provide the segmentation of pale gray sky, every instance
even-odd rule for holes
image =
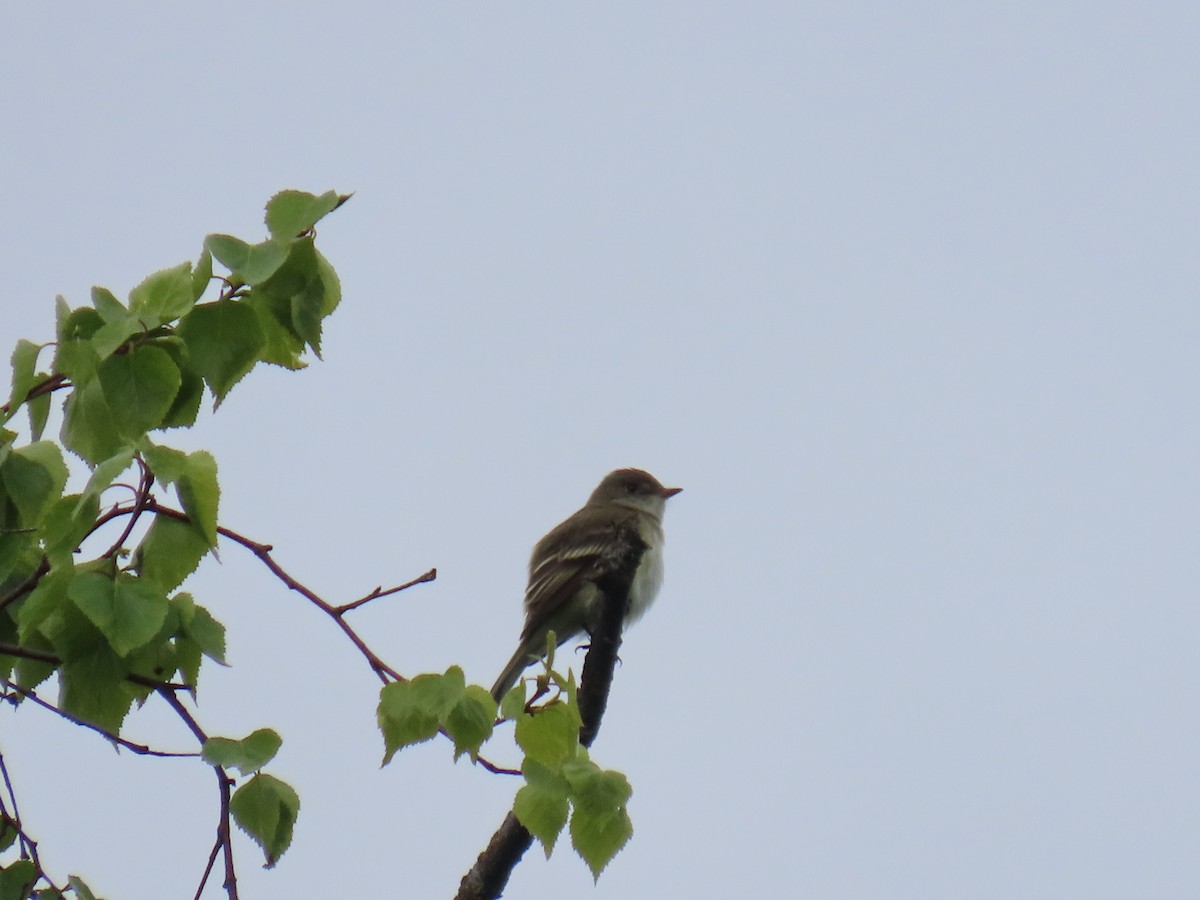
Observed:
[[[212,448],[221,467],[223,523],[276,547],[281,564],[335,601],[439,567],[440,580],[362,611],[355,623],[390,663],[410,674],[458,663],[487,685],[515,646],[528,549],[613,467],[636,464],[687,490],[669,505],[667,581],[655,609],[629,635],[595,758],[632,779],[634,838],[596,885],[564,845],[549,863],[532,851],[513,878],[509,897],[1102,898],[1195,898],[1200,880],[1200,724],[1197,357],[1200,214],[1200,7],[1193,3],[819,4],[370,4],[346,3],[10,5],[0,15],[5,355],[17,338],[51,339],[55,293],[82,305],[93,283],[123,294],[147,273],[196,256],[207,231],[262,236],[261,204],[281,187],[357,192],[320,230],[319,244],[341,274],[346,299],[328,326],[325,359],[299,376],[257,371],[178,445]],[[374,677],[341,634],[232,545],[188,585],[230,628],[232,668],[202,675],[200,720],[231,737],[270,724],[286,739],[275,769],[304,801],[294,846],[274,872],[261,872],[249,841],[239,843],[243,896],[449,896],[509,805],[517,783],[451,761],[444,741],[405,752],[381,771]],[[111,900],[191,897],[216,824],[211,772],[194,763],[117,756],[101,741],[32,708],[0,713],[0,740],[51,870],[78,870]],[[187,748],[183,729],[151,706],[129,719],[129,736]],[[488,755],[516,763],[504,732]]]

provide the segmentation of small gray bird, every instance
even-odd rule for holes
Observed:
[[[534,547],[529,564],[529,580],[524,599],[526,619],[519,646],[490,691],[497,702],[514,686],[524,669],[545,654],[548,633],[553,630],[559,645],[592,628],[599,613],[601,593],[594,583],[597,577],[611,572],[620,559],[626,558],[630,543],[640,540],[646,547],[632,580],[625,625],[643,615],[657,594],[663,578],[663,516],[666,500],[683,489],[665,487],[649,473],[638,469],[620,469],[607,474],[582,508],[547,533]]]

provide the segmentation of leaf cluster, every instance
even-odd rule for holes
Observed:
[[[301,369],[308,349],[319,357],[323,321],[338,305],[342,291],[333,268],[315,248],[315,224],[347,199],[332,192],[319,195],[287,190],[272,198],[265,211],[269,238],[254,245],[222,233],[208,236],[199,259],[154,273],[130,291],[124,303],[106,288],[93,288],[90,305],[73,308],[59,296],[55,340],[43,346],[21,339],[12,353],[12,389],[0,413],[2,427],[25,409],[30,439],[0,427],[0,682],[16,687],[4,697],[15,703],[57,675],[59,712],[117,739],[129,711],[156,692],[197,688],[202,657],[224,665],[225,627],[179,586],[207,555],[217,550],[219,494],[216,460],[206,451],[185,452],[158,443],[158,432],[194,426],[206,389],[218,406],[236,384],[260,362]],[[300,803],[289,786],[259,772],[234,794],[233,815],[273,860],[286,848]],[[278,736],[261,731],[239,742],[213,738],[203,748],[209,764],[255,773],[278,750]],[[66,450],[83,460],[91,471],[82,490],[69,492]],[[45,437],[52,394],[65,392],[59,441]],[[23,876],[20,861],[0,870],[0,900]],[[172,489],[183,513],[161,509],[152,489]],[[144,514],[151,522],[132,546],[135,524]],[[118,501],[102,511],[104,495],[114,493]],[[229,271],[214,278],[214,259]],[[217,283],[216,298],[205,300],[211,283]],[[48,369],[39,364],[53,347]]]

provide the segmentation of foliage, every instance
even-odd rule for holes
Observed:
[[[199,259],[156,272],[132,289],[124,303],[106,288],[93,288],[90,305],[74,307],[57,297],[56,339],[41,345],[20,339],[12,354],[12,388],[0,414],[0,700],[43,707],[138,754],[197,758],[217,773],[223,822],[196,894],[201,895],[219,856],[224,857],[224,891],[237,900],[231,823],[250,835],[272,866],[290,845],[301,803],[295,789],[263,770],[278,753],[283,739],[267,727],[240,739],[207,735],[184,700],[196,698],[203,659],[225,665],[225,628],[181,586],[223,538],[250,551],[285,584],[335,620],[383,683],[377,709],[386,765],[401,748],[443,735],[453,742],[455,760],[465,755],[491,771],[525,776],[514,803],[514,814],[549,854],[568,821],[572,843],[596,877],[632,834],[626,806],[632,790],[622,774],[598,768],[580,744],[580,718],[574,678],[553,671],[553,640],[532,700],[521,685],[502,700],[499,712],[515,724],[515,740],[525,754],[520,772],[500,768],[479,756],[497,724],[497,704],[484,687],[467,684],[460,667],[406,679],[377,656],[346,621],[347,614],[369,602],[434,578],[437,571],[339,606],[327,602],[281,569],[266,546],[219,524],[220,492],[216,459],[204,450],[188,452],[164,444],[166,431],[194,426],[207,391],[216,410],[234,386],[261,363],[299,370],[308,351],[320,358],[323,322],[341,302],[336,272],[315,247],[315,224],[349,198],[284,190],[266,204],[267,239],[253,244],[225,234],[208,235]],[[0,900],[31,897],[91,900],[94,892],[75,874],[60,886],[45,869],[17,813],[14,789],[0,752]],[[133,743],[121,734],[130,711],[153,698],[168,705],[199,741],[196,752],[170,753]],[[53,393],[64,395],[58,441],[46,436]],[[71,491],[72,468],[86,472],[82,486]],[[42,685],[57,681],[57,700],[50,702]],[[162,492],[173,492],[177,507],[159,499]],[[215,277],[214,260],[229,271]]]
[[[287,848],[300,804],[294,789],[260,770],[279,750],[280,736],[265,728],[239,741],[205,735],[178,695],[196,694],[202,658],[224,664],[224,626],[179,586],[217,546],[220,492],[215,459],[207,451],[183,452],[161,443],[165,431],[194,426],[206,389],[218,406],[237,383],[261,362],[298,370],[308,349],[319,356],[323,321],[340,302],[340,285],[333,269],[315,247],[314,225],[348,198],[329,192],[320,196],[289,190],[272,197],[265,212],[270,237],[255,245],[227,235],[209,235],[197,263],[185,262],[148,276],[122,301],[106,288],[93,288],[90,305],[74,308],[58,297],[56,339],[45,345],[19,340],[12,356],[12,388],[0,424],[9,425],[23,412],[28,416],[28,441],[9,428],[0,428],[0,674],[9,703],[33,701],[134,749],[120,733],[132,707],[158,694],[204,742],[200,755],[228,784],[228,768],[253,776],[232,795],[227,812],[263,849],[269,864]],[[40,897],[91,897],[90,889],[76,877],[60,888],[41,867],[34,842],[22,831],[11,800],[2,806],[1,847],[21,856],[0,869],[0,899],[26,897],[40,884]],[[65,394],[59,442],[45,437],[52,393]],[[85,462],[90,474],[81,490],[68,493],[69,467],[64,450]],[[152,492],[153,487],[173,490],[180,508],[163,507]],[[43,700],[38,688],[57,677],[57,703]],[[136,521],[151,519],[140,540],[130,547]],[[214,258],[229,274],[213,278]]]

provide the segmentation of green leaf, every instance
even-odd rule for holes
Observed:
[[[530,759],[526,759],[522,767],[525,783],[516,795],[513,811],[523,826],[541,842],[545,853],[549,859],[558,837],[567,821],[569,808],[568,796],[569,786],[565,778],[556,772]]]
[[[117,299],[113,293],[106,288],[94,286],[91,292],[93,304],[102,320],[106,323],[123,322],[129,319],[129,310]]]
[[[0,466],[0,476],[10,497],[20,513],[22,526],[33,526],[40,523],[49,506],[60,497],[67,480],[67,468],[57,445],[48,441],[40,441],[9,452]]]
[[[148,439],[143,439],[139,446],[142,457],[157,480],[165,486],[174,483],[183,476],[187,469],[188,460],[187,454],[182,451],[168,447],[154,444]]]
[[[272,867],[290,845],[300,804],[298,795],[289,785],[269,775],[259,773],[236,791],[231,800],[231,810],[238,825],[264,849],[268,869]]]
[[[74,900],[97,900],[94,894],[85,882],[77,876],[73,875],[68,878],[68,883],[75,896]]]
[[[155,582],[164,592],[172,591],[192,573],[209,550],[209,544],[201,534],[187,522],[161,515],[156,517],[135,552],[136,566],[141,576]]]
[[[581,722],[577,708],[560,701],[555,701],[536,709],[533,714],[523,714],[516,720],[515,739],[527,756],[551,768],[558,768],[566,761],[575,758],[579,750],[578,735]]]
[[[0,813],[0,852],[4,851],[14,843],[18,835],[18,831],[13,822],[6,813]]]
[[[244,302],[257,314],[265,339],[265,344],[259,358],[265,362],[292,370],[299,370],[307,367],[307,363],[302,358],[305,348],[305,342],[294,333],[289,324],[285,326],[276,316],[271,307],[271,298],[256,291]]]
[[[49,394],[42,394],[26,402],[30,423],[31,434],[34,441],[41,440],[49,414],[51,398]],[[39,381],[42,380],[42,373],[39,373]]]
[[[17,344],[11,356],[12,371],[12,385],[5,422],[15,414],[19,406],[24,403],[29,390],[37,384],[36,363],[41,347],[21,338]]]
[[[27,690],[35,689],[57,671],[57,666],[53,663],[21,657],[16,662],[16,683],[21,687]],[[27,641],[23,642],[23,646],[29,649],[49,652],[53,652],[53,647],[49,640],[40,634],[35,634]]]
[[[101,573],[90,572],[77,576],[68,589],[68,595],[75,604],[104,635],[115,652],[122,656],[144,645],[159,632],[167,613],[167,600],[156,585],[124,573],[119,574],[114,582]]]
[[[482,744],[491,736],[496,716],[496,704],[487,690],[477,685],[470,685],[445,716],[444,725],[447,733],[455,743],[455,758],[465,752],[475,759]]]
[[[0,870],[0,900],[23,900],[28,897],[39,876],[37,866],[29,859],[19,859],[7,867]]]
[[[270,277],[284,262],[288,254],[288,245],[273,241],[252,245],[232,236],[220,234],[211,234],[206,238],[205,246],[215,258],[228,268],[235,279],[250,285],[256,285]]]
[[[92,303],[105,324],[91,334],[90,341],[99,359],[104,360],[125,343],[133,334],[159,324],[157,321],[146,322],[149,317],[127,309],[108,289],[101,287],[92,287]]]
[[[316,222],[336,208],[342,201],[336,192],[330,191],[319,196],[296,190],[286,190],[278,193],[268,202],[266,209],[266,224],[273,237],[284,240],[294,239],[314,226]]]
[[[315,248],[311,237],[294,242],[284,265],[270,278],[258,286],[257,291],[266,301],[268,307],[279,322],[290,332],[310,346],[319,359],[322,322],[325,313],[326,283],[319,268]]]
[[[132,447],[124,447],[113,455],[98,463],[77,502],[77,508],[81,509],[93,500],[97,500],[103,491],[109,487],[118,476],[127,470],[133,461],[134,451]]]
[[[515,720],[522,715],[526,702],[526,692],[524,683],[520,681],[502,698],[499,708],[499,714],[503,719]]]
[[[340,303],[342,295],[340,280],[334,268],[322,254],[314,248],[317,264],[318,273],[324,285],[324,291],[325,297],[322,312],[325,317],[332,314]]]
[[[59,342],[56,348],[53,368],[55,372],[68,376],[77,390],[93,379],[101,359],[89,340],[65,340]],[[86,308],[82,310],[96,315],[95,311]]]
[[[62,434],[63,444],[90,464],[95,464],[114,455],[127,445],[112,421],[114,417],[98,381],[92,380],[81,386],[77,385],[67,398]]]
[[[213,548],[217,545],[219,490],[215,458],[207,451],[195,451],[188,454],[184,473],[177,479],[176,488],[181,504],[191,523]]]
[[[162,423],[180,388],[181,376],[179,369],[169,355],[161,348],[145,345],[126,353],[113,355],[101,363],[97,372],[118,432],[128,438],[135,440]]]
[[[204,382],[200,374],[191,368],[185,344],[177,335],[155,340],[152,345],[160,348],[169,355],[180,371],[181,380],[180,387],[170,408],[163,419],[160,428],[190,427],[195,423],[203,396]]]
[[[274,758],[281,746],[282,740],[274,730],[263,728],[255,731],[246,738],[239,740],[217,737],[209,738],[202,747],[202,758],[211,765],[236,768],[244,775],[248,775],[259,770]]]
[[[203,607],[195,604],[190,594],[182,592],[171,599],[172,606],[179,612],[182,633],[197,644],[202,653],[221,665],[227,665],[226,660],[225,628]]]
[[[190,262],[184,262],[174,267],[151,274],[130,292],[130,313],[148,329],[173,321],[188,312],[194,305],[192,267]]]
[[[98,497],[85,498],[80,495],[67,495],[54,502],[48,510],[39,528],[39,534],[45,555],[53,566],[70,565],[75,551],[91,529],[98,516]]]
[[[626,808],[632,790],[624,774],[610,770],[601,770],[592,763],[576,760],[564,767],[563,773],[571,787],[572,813],[570,827],[573,846],[588,865],[596,880],[608,863],[632,836],[632,824]]]
[[[440,725],[465,693],[465,680],[461,669],[452,666],[444,675],[432,674],[419,675],[408,681],[391,683],[382,687],[377,714],[378,722],[385,741],[385,754],[382,765],[387,764],[399,749],[428,740],[436,734]]]
[[[69,586],[75,575],[71,568],[53,569],[41,578],[36,586],[24,600],[17,615],[18,637],[21,644],[29,644],[33,637],[51,617],[61,613],[62,608],[68,601],[67,593]]]
[[[179,332],[187,346],[188,355],[193,367],[204,379],[214,394],[218,405],[232,387],[252,368],[265,345],[266,339],[256,313],[245,304],[233,299],[198,305],[180,321]]]
[[[87,341],[104,325],[105,321],[98,311],[89,307],[82,307],[72,310],[66,305],[66,301],[61,296],[57,298],[58,330],[57,340],[60,345],[73,341]]]
[[[212,256],[210,250],[204,249],[192,272],[192,301],[197,301],[203,296],[213,275]]]
[[[124,681],[128,671],[120,658],[108,646],[98,645],[89,652],[81,653],[63,662],[60,678],[61,688],[59,704],[64,710],[116,734],[132,704],[133,698]]]

